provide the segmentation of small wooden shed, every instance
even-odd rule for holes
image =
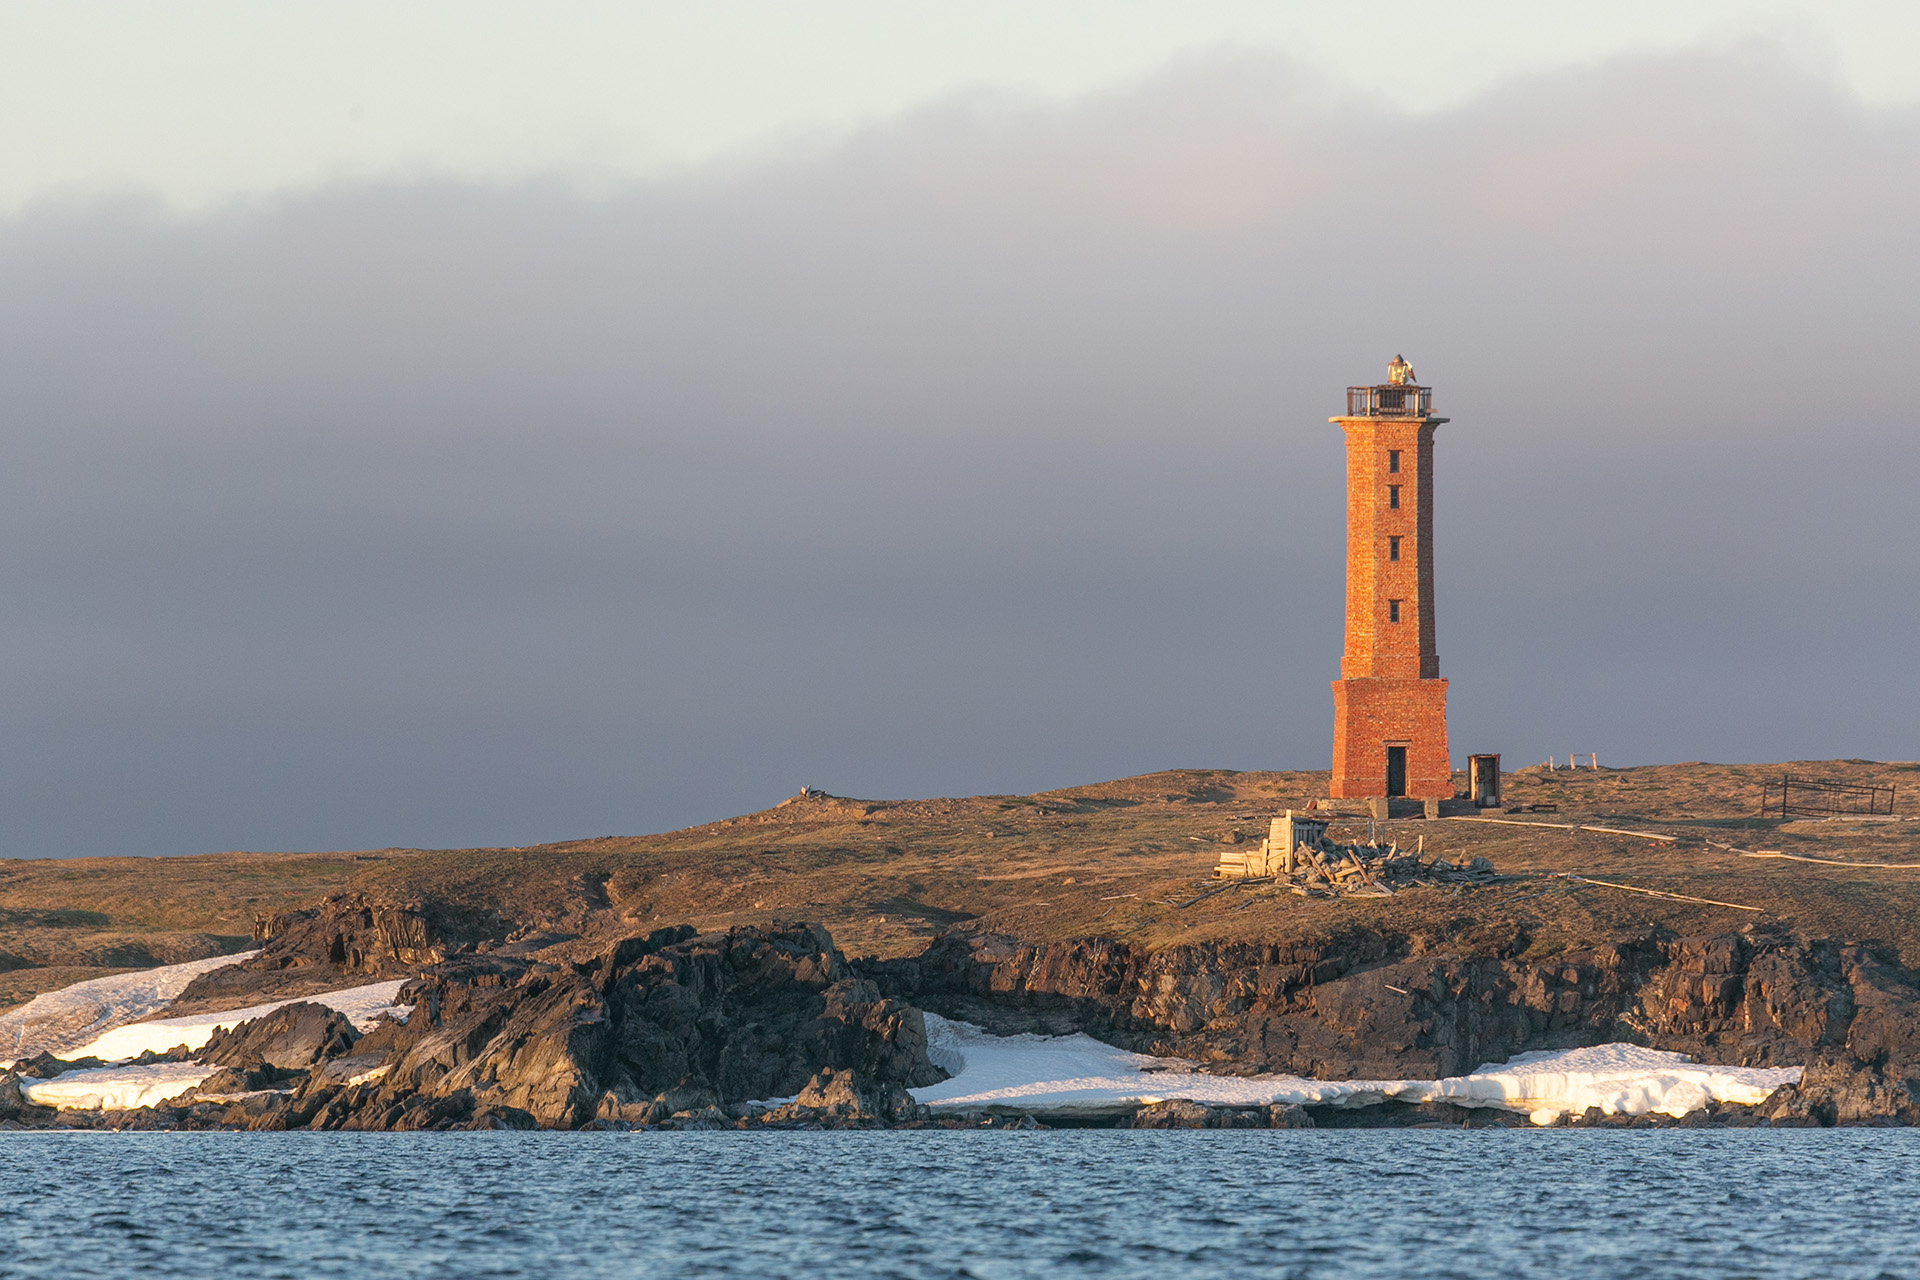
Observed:
[[[1477,808],[1502,808],[1500,753],[1470,755],[1468,768],[1471,802]]]

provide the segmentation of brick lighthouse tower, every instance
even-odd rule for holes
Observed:
[[[1405,797],[1435,800],[1453,796],[1446,726],[1446,681],[1439,676],[1434,615],[1432,458],[1435,428],[1448,419],[1431,415],[1431,389],[1418,384],[1412,366],[1396,355],[1384,385],[1348,387],[1347,415],[1330,419],[1345,431],[1347,450],[1347,552],[1345,642],[1339,680],[1333,682],[1335,717],[1331,798]]]

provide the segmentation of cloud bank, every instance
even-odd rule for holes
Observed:
[[[806,784],[859,795],[1021,792],[1163,767],[1325,768],[1341,633],[1342,391],[1403,351],[1438,390],[1438,629],[1456,753],[1498,749],[1517,762],[1594,749],[1604,762],[1916,755],[1914,502],[1920,317],[1920,116],[1864,109],[1820,81],[1755,51],[1634,61],[1511,87],[1459,111],[1405,118],[1299,91],[1284,64],[1218,60],[1070,109],[959,99],[816,152],[616,192],[415,182],[348,186],[196,218],[133,202],[40,207],[0,225],[0,795],[0,855],[507,843],[663,829],[764,806]]]

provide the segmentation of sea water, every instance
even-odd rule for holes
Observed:
[[[1751,1131],[1553,1130],[316,1134],[142,1133],[0,1134],[0,1276],[443,1277],[543,1276],[1274,1277],[1920,1277],[1920,1130]]]

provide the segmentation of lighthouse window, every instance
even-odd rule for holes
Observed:
[[[1389,561],[1399,561],[1401,557],[1401,536],[1389,536]]]
[[[1389,509],[1399,509],[1400,505],[1400,490],[1401,486],[1397,485],[1388,485]]]
[[[1389,602],[1389,622],[1397,623],[1402,619],[1400,618],[1402,601],[1398,599],[1391,599]]]
[[[1401,451],[1397,450],[1388,450],[1388,471],[1391,473],[1399,473],[1400,469],[1400,463]]]

